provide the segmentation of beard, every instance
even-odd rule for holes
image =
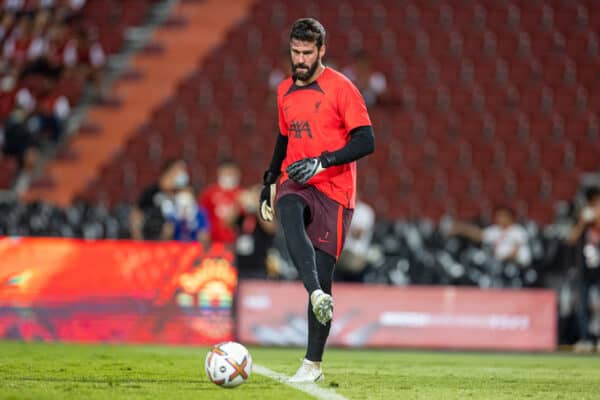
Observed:
[[[292,71],[293,76],[293,80],[308,81],[315,73],[322,58],[318,57],[313,64],[309,66],[305,64],[295,64],[290,60]],[[306,68],[306,71],[298,71],[298,68]]]

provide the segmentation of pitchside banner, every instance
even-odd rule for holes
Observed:
[[[157,243],[125,241],[91,241],[42,238],[0,238],[0,339],[47,340],[99,342],[146,342],[180,344],[206,344],[233,339],[232,299],[237,283],[237,273],[232,264],[232,254],[220,245],[205,250],[201,245],[170,242]]]
[[[476,288],[440,287],[402,287],[348,284],[335,283],[334,287],[335,315],[330,335],[329,344],[350,347],[405,347],[461,349],[554,350],[556,343],[556,300],[554,292],[547,290],[481,290]],[[303,285],[296,283],[250,281],[240,283],[238,305],[238,337],[241,342],[268,345],[304,345],[306,340],[307,296]]]

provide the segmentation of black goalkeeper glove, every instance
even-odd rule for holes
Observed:
[[[260,217],[265,221],[272,221],[274,216],[274,211],[273,204],[275,196],[276,190],[276,186],[275,182],[277,181],[278,174],[274,173],[271,171],[266,171],[263,178],[263,187],[261,191],[260,197],[259,212]]]
[[[329,165],[329,161],[326,152],[319,157],[304,158],[289,165],[286,169],[289,178],[301,184],[305,184],[314,176],[325,170]]]

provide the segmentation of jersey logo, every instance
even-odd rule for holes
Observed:
[[[319,101],[315,102],[314,110],[316,114],[317,113],[318,113],[321,103],[321,101]]]
[[[321,243],[328,243],[329,241],[329,236],[330,232],[328,231],[326,231],[324,236],[322,237],[318,237],[318,241]]]
[[[294,133],[294,138],[302,138],[302,133],[305,132],[309,138],[312,138],[312,133],[308,121],[298,121],[294,120],[290,122],[289,130]]]

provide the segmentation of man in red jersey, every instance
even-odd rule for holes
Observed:
[[[237,234],[234,226],[241,213],[240,207],[239,198],[242,191],[239,186],[241,176],[241,172],[236,162],[232,160],[226,159],[220,162],[217,169],[217,182],[205,188],[199,199],[199,203],[203,206],[207,213],[209,221],[211,241],[233,245],[235,242]]]
[[[374,151],[374,135],[364,101],[359,91],[344,75],[322,64],[325,53],[325,29],[316,19],[304,18],[293,23],[290,35],[290,56],[293,76],[283,81],[278,88],[279,133],[270,165],[264,175],[260,211],[262,219],[271,220],[276,209],[285,237],[288,250],[309,295],[308,320],[308,343],[305,358],[298,372],[291,378],[291,382],[316,382],[324,378],[320,365],[333,314],[333,302],[331,291],[333,271],[351,221],[355,201],[356,183],[356,160]],[[275,208],[273,202],[276,182],[279,178]]]

